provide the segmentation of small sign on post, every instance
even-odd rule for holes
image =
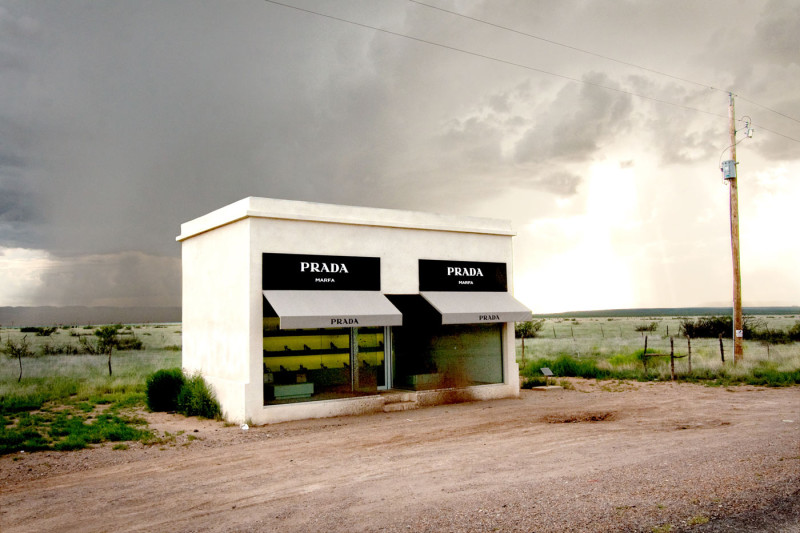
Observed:
[[[544,367],[540,368],[540,370],[545,377],[546,379],[546,387],[549,383],[549,377],[553,377],[554,375],[550,368],[548,367]]]

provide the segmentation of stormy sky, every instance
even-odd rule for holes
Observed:
[[[745,305],[797,305],[800,301],[800,242],[797,237],[800,176],[800,8],[791,0],[643,1],[285,0],[286,5],[257,0],[214,1],[152,0],[0,0],[0,306],[51,305],[180,306],[180,224],[247,196],[256,196],[511,219],[516,229],[514,279],[516,296],[536,312],[631,307],[730,305],[731,268],[728,190],[719,173],[719,160],[728,159],[728,90],[736,95],[736,118],[750,117],[756,135],[744,140],[744,120],[737,122],[743,293]]]

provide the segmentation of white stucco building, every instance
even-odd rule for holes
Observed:
[[[200,371],[213,388],[229,421],[261,423],[409,408],[443,402],[511,397],[519,394],[513,322],[531,319],[530,311],[512,297],[512,227],[507,221],[358,207],[352,207],[250,197],[181,225],[183,276],[183,366],[188,372]]]

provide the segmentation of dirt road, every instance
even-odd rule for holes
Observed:
[[[0,531],[282,531],[800,531],[800,387],[769,389],[750,387],[710,388],[695,385],[621,383],[574,380],[576,390],[523,392],[521,399],[450,405],[404,412],[287,423],[244,430],[219,423],[162,414],[147,415],[167,439],[161,446],[132,445],[128,450],[112,450],[111,445],[76,452],[20,454],[0,458]]]

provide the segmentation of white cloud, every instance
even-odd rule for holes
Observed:
[[[34,250],[18,248],[6,248],[0,247],[0,269],[3,273],[3,278],[0,282],[0,306],[22,306],[31,305],[31,294],[39,290],[43,285],[42,275],[55,264],[49,253],[43,250]]]

